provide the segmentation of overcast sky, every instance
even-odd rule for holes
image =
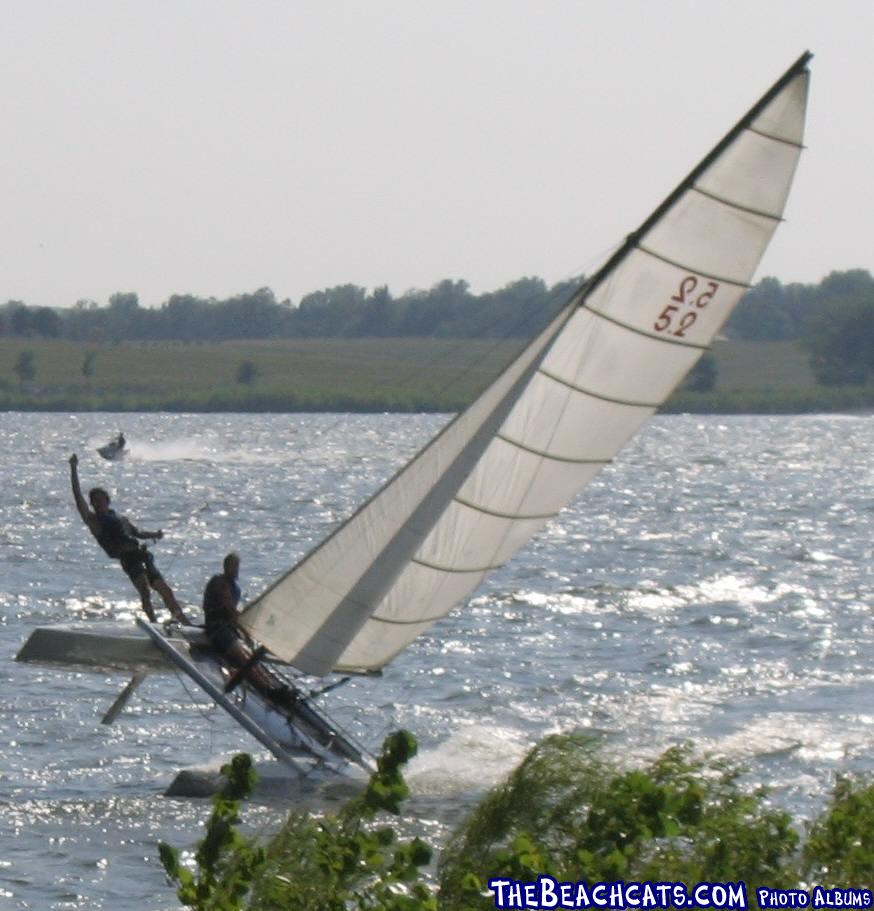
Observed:
[[[833,270],[874,267],[872,152],[874,145],[874,3],[869,0],[531,0],[153,0],[133,3],[126,0],[0,0],[0,299],[60,307],[88,298],[103,304],[114,291],[136,291],[143,305],[159,305],[175,292],[224,297],[265,286],[297,303],[308,292],[340,284],[387,285],[395,295],[448,278],[465,279],[480,293],[532,274],[554,282],[593,269],[610,248],[628,234],[790,64],[807,48],[815,53],[806,145],[786,215],[758,275],[814,283]]]

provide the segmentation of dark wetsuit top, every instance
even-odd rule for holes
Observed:
[[[139,542],[133,536],[128,533],[125,522],[110,508],[108,511],[102,514],[95,514],[98,522],[98,530],[95,536],[98,542],[107,555],[113,558],[120,558],[122,554],[133,549],[139,549]]]
[[[242,638],[236,627],[237,609],[241,593],[237,582],[224,574],[217,574],[210,578],[204,591],[203,606],[205,621],[205,631],[217,649],[223,651],[230,648],[233,642]]]
[[[162,578],[155,565],[152,555],[128,530],[128,523],[116,514],[114,510],[111,509],[102,514],[95,513],[98,525],[95,536],[102,549],[112,558],[119,559],[124,572],[133,580],[145,574],[149,582],[153,583]]]

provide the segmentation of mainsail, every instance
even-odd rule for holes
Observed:
[[[245,609],[241,624],[282,659],[309,674],[379,669],[480,584],[486,575],[503,564],[582,489],[653,414],[709,346],[748,286],[782,215],[802,146],[810,54],[805,53],[772,87],[471,406],[461,413],[363,506]]]

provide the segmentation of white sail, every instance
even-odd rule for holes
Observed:
[[[243,625],[277,655],[307,673],[324,674],[336,669],[377,670],[475,589],[487,574],[504,563],[583,488],[658,408],[710,344],[747,287],[782,214],[801,149],[808,83],[807,54],[801,57],[507,369],[400,472],[344,524],[244,610]]]

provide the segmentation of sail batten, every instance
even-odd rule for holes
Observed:
[[[557,376],[542,368],[538,371],[543,376],[559,384],[584,395],[604,402],[634,408],[657,409],[662,403],[642,400],[627,400],[603,394],[588,388],[584,388],[561,377]]]
[[[697,271],[685,264],[668,258],[640,243],[636,249],[643,253],[668,265],[672,266],[681,271],[687,273]],[[749,290],[752,286],[751,281],[746,281],[742,282],[724,275],[720,275],[709,273],[699,269],[696,273],[702,277],[716,281],[721,284],[729,284],[744,290]]]
[[[590,313],[626,331],[640,335],[655,341],[660,344],[667,344],[707,350],[709,345],[699,344],[679,338],[658,335],[650,331],[624,321],[596,308],[587,302],[582,306]],[[543,375],[549,375],[545,370]],[[693,270],[686,270],[693,273]],[[660,401],[655,407],[661,404]]]
[[[489,573],[502,566],[608,464],[669,395],[712,342],[750,283],[783,212],[803,142],[809,55],[805,54],[778,80],[554,317],[477,399],[331,535],[244,610],[242,624],[278,656],[308,673],[379,669],[474,590]]]
[[[444,573],[461,574],[484,574],[492,572],[501,568],[505,564],[499,563],[477,567],[469,567],[461,566],[457,567],[449,565],[440,565],[418,558],[412,558],[411,562],[422,567]]]
[[[781,143],[796,149],[802,151],[806,148],[803,143],[777,135],[768,133],[764,130],[756,128],[753,124],[746,128],[751,132],[766,139],[776,142]]]
[[[708,191],[699,186],[694,186],[694,191],[706,197],[715,202],[746,213],[772,220],[778,223],[783,221],[782,216],[765,211],[746,206]]]
[[[370,619],[374,623],[380,623],[392,626],[409,626],[426,624],[430,625],[442,619],[445,615],[442,613],[434,616],[414,620],[392,619],[384,618],[374,614]]]
[[[514,514],[496,511],[463,499],[459,497],[455,497],[455,502],[470,509],[498,518],[517,520],[547,520],[555,517],[558,513],[555,511],[544,513],[525,514],[517,513]]]
[[[543,459],[552,461],[583,465],[593,465],[602,466],[609,463],[612,459],[602,458],[593,458],[565,456],[554,453],[528,445],[518,440],[513,439],[503,433],[497,435],[496,438],[509,445],[525,452]]]

